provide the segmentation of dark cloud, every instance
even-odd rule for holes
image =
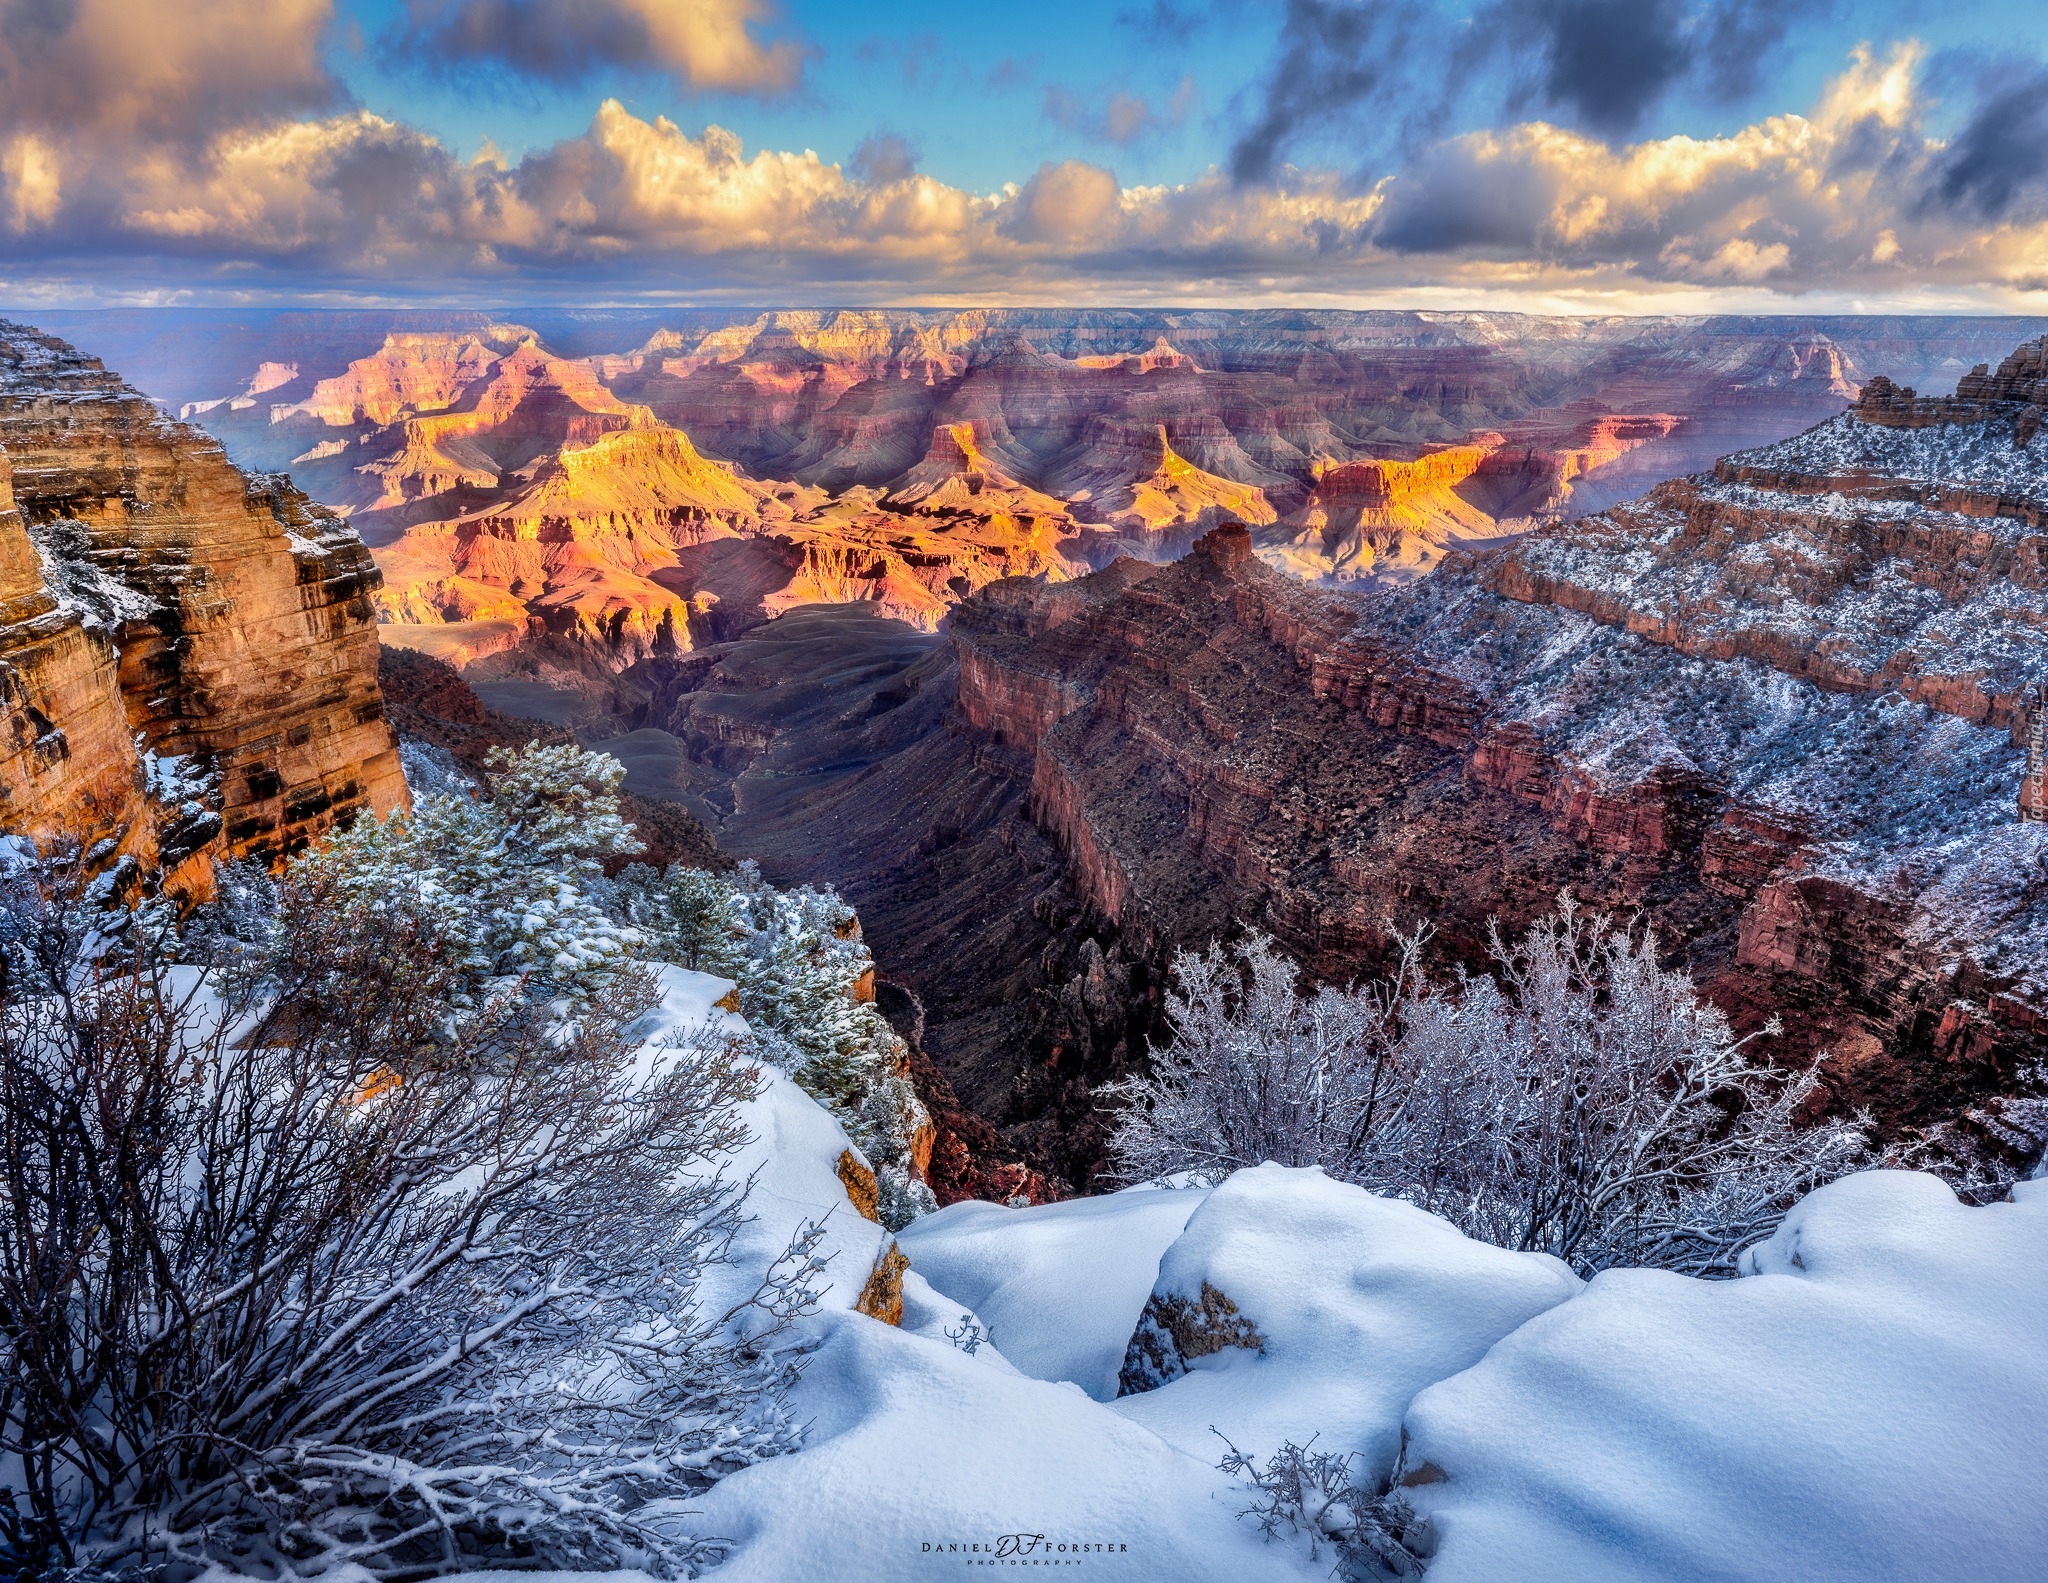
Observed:
[[[2048,192],[2048,67],[2038,62],[2009,62],[1993,67],[1970,116],[1936,161],[1931,199],[1946,209],[1970,213],[1987,220],[2002,221]]]
[[[1399,254],[1470,253],[1510,257],[1533,255],[1541,249],[1541,231],[1555,204],[1558,184],[1551,173],[1518,160],[1475,163],[1456,145],[1436,150],[1392,183],[1386,204],[1375,218],[1372,234],[1377,245]]]
[[[755,31],[769,13],[765,0],[582,0],[409,0],[407,21],[386,40],[386,54],[411,63],[423,60],[447,67],[494,66],[528,77],[561,82],[581,82],[608,68],[652,69],[668,75],[684,88],[777,94],[797,85],[806,52],[792,40],[764,41]]]
[[[196,147],[222,131],[347,104],[347,90],[331,77],[320,58],[319,39],[332,14],[328,0],[190,0],[183,6],[134,6],[118,0],[0,0],[0,135],[15,126],[63,136],[67,160],[94,147],[142,139]]]
[[[904,137],[893,133],[876,132],[864,139],[855,150],[849,163],[853,173],[863,180],[885,185],[907,179],[917,171],[919,153]]]
[[[1497,0],[1475,19],[1474,42],[1508,66],[1512,83],[1507,101],[1515,109],[1534,108],[1563,115],[1582,128],[1610,138],[1635,132],[1665,95],[1684,84],[1714,103],[1744,98],[1758,86],[1761,69],[1803,8],[1796,0],[1716,0],[1706,5],[1688,5],[1679,0]]]
[[[1233,145],[1228,164],[1232,179],[1241,185],[1270,179],[1289,147],[1305,135],[1329,135],[1382,103],[1409,82],[1418,38],[1442,26],[1418,0],[1288,0],[1280,38],[1280,52],[1268,75],[1258,114]]]
[[[1682,87],[1715,104],[1739,101],[1759,88],[1764,68],[1793,25],[1832,6],[1834,0],[1490,0],[1460,29],[1422,0],[1289,0],[1277,53],[1259,92],[1258,111],[1233,148],[1230,169],[1239,182],[1267,179],[1293,145],[1363,134],[1370,155],[1397,144],[1409,150],[1440,131],[1460,103],[1476,110],[1481,120],[1533,113],[1554,117],[1609,139],[1635,132],[1659,103]]]

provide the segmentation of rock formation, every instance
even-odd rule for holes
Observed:
[[[1385,584],[1421,576],[1450,548],[1619,499],[1725,451],[1788,434],[1856,397],[1860,347],[1913,351],[1917,367],[1968,366],[1941,348],[1984,346],[1978,321],[1848,321],[1794,333],[1770,320],[1563,321],[1476,315],[1011,311],[680,314],[656,329],[633,317],[631,350],[559,355],[551,337],[591,344],[585,318],[548,332],[451,313],[442,332],[405,321],[369,350],[323,351],[317,323],[295,315],[234,374],[235,395],[188,403],[244,459],[292,469],[313,494],[349,514],[385,565],[390,636],[465,664],[550,666],[598,678],[639,658],[722,640],[790,605],[854,598],[926,627],[994,576],[1100,568],[1120,554],[1165,562],[1224,519],[1252,523],[1268,561],[1319,581]]]
[[[202,891],[218,855],[278,858],[361,809],[385,811],[403,802],[405,788],[377,684],[376,567],[353,531],[276,476],[241,474],[206,433],[172,420],[92,359],[20,325],[0,324],[0,560],[7,672],[6,827],[39,839],[105,837],[142,867],[160,864],[173,887]]]
[[[1322,977],[1345,979],[1379,966],[1389,923],[1434,922],[1440,963],[1483,964],[1490,918],[1517,930],[1562,890],[1650,926],[1746,1031],[1781,1016],[1774,1056],[1791,1064],[1820,1055],[1834,1103],[1870,1109],[1888,1136],[1917,1131],[1958,1161],[2028,1162],[2048,1143],[2048,1103],[2030,1096],[2048,1049],[2048,827],[2019,818],[2031,723],[2024,692],[2048,670],[2048,441],[2021,438],[2026,403],[2001,395],[1995,410],[1907,428],[1846,414],[1620,507],[1479,553],[1451,551],[1434,575],[1370,594],[1325,591],[1270,570],[1244,528],[1217,529],[1172,567],[1124,561],[1078,582],[997,583],[957,608],[943,645],[838,639],[842,670],[807,693],[800,666],[762,666],[751,638],[685,668],[647,667],[629,677],[633,723],[671,730],[706,773],[699,793],[727,849],[843,884],[879,954],[923,1000],[926,1047],[964,1098],[1037,1163],[1085,1182],[1102,1144],[1090,1091],[1140,1057],[1171,948],[1256,924]]]

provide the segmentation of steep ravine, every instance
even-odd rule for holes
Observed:
[[[1897,499],[1917,464],[1881,424],[1849,416],[1775,449],[1862,445],[1856,480],[1763,492],[1755,479],[1800,459],[1757,452],[1628,507],[1482,555],[1458,555],[1414,588],[1367,596],[1316,591],[1260,565],[1243,530],[1221,530],[1169,568],[1126,563],[1068,585],[1001,582],[959,607],[942,647],[904,644],[880,624],[809,612],[812,659],[791,645],[774,664],[756,639],[631,675],[633,722],[674,732],[716,811],[726,850],[839,882],[861,909],[879,959],[925,1001],[925,1044],[965,1098],[1040,1164],[1083,1183],[1101,1156],[1092,1090],[1138,1058],[1171,948],[1249,925],[1269,929],[1318,977],[1347,979],[1379,964],[1387,925],[1434,924],[1438,965],[1481,963],[1490,918],[1513,930],[1568,888],[1587,903],[1648,924],[1745,1029],[1784,1018],[1773,1055],[1793,1063],[1823,1052],[1834,1103],[1871,1109],[1888,1134],[1927,1129],[1956,1156],[2025,1161],[2047,1133],[2031,1085],[2048,1049],[2048,828],[2018,821],[2022,685],[2048,661],[2038,518]],[[813,683],[825,652],[838,656],[831,686]]]

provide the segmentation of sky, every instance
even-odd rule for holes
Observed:
[[[2048,311],[2048,7],[2022,0],[1476,0],[1048,0],[1004,6],[837,0],[0,0],[0,304],[733,304],[795,306],[1039,304],[1398,306],[1572,312]]]

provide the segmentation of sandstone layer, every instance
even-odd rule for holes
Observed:
[[[172,886],[203,890],[216,856],[278,858],[364,808],[383,812],[404,801],[404,783],[377,684],[376,566],[354,532],[277,476],[243,474],[204,431],[173,421],[93,359],[20,325],[0,324],[0,508],[10,755],[0,773],[8,788],[7,828],[41,839],[105,836],[142,866],[161,864]]]
[[[396,639],[466,663],[602,676],[643,656],[683,653],[797,604],[858,598],[927,628],[991,578],[1022,572],[1073,575],[1126,555],[1170,561],[1221,520],[1249,522],[1268,561],[1318,581],[1382,586],[1426,574],[1448,551],[1617,500],[1730,449],[1790,434],[1856,397],[1865,357],[1905,351],[1914,369],[1963,373],[1985,344],[1981,321],[1555,320],[1459,313],[1007,311],[621,315],[607,346],[601,314],[534,327],[450,314],[440,332],[411,317],[368,345],[349,317],[280,316],[274,338],[239,326],[234,384],[189,406],[248,462],[282,467],[356,523],[387,569],[382,612]]]

